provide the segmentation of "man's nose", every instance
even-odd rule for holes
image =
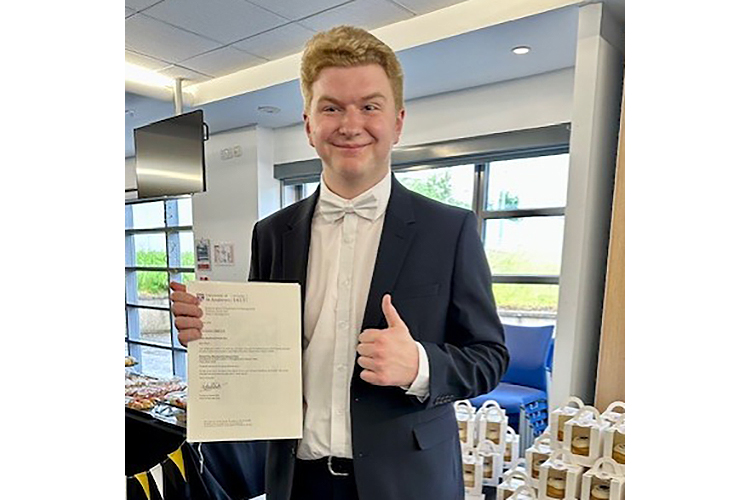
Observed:
[[[340,133],[347,136],[358,135],[361,131],[363,127],[363,118],[361,113],[357,110],[347,109],[342,115],[339,130]]]

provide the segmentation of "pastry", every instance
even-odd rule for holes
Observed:
[[[592,500],[608,500],[610,497],[610,489],[609,485],[605,484],[597,484],[593,486],[591,492],[591,496]]]
[[[466,488],[474,488],[475,469],[474,464],[464,464],[464,482]]]
[[[625,443],[620,443],[615,445],[613,449],[613,454],[612,456],[615,461],[621,464],[625,464]]]
[[[467,428],[467,422],[463,421],[459,421],[458,423],[459,429],[459,437],[460,441],[465,442],[466,442]]]
[[[585,436],[579,436],[574,438],[573,437],[571,448],[572,453],[578,455],[588,456],[590,448],[589,437]]]
[[[547,485],[546,492],[548,497],[553,498],[559,499],[563,499],[565,494],[565,480],[561,478],[551,477],[547,479]]]
[[[564,441],[564,431],[565,425],[564,427],[565,422],[571,419],[573,415],[560,415],[558,418],[557,435],[557,439],[560,443]]]
[[[492,479],[493,475],[493,468],[490,462],[489,464],[485,464],[484,471],[484,475],[483,473],[484,478],[488,479]]]
[[[541,465],[545,463],[548,457],[541,456],[537,456],[532,463],[532,469],[531,473],[533,478],[537,479],[539,478],[540,470]]]
[[[134,357],[130,356],[126,356],[125,359],[125,367],[131,367],[136,365],[137,364],[137,360]]]
[[[496,422],[487,422],[486,427],[486,438],[496,444],[500,444],[500,424]]]

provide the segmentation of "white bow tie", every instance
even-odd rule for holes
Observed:
[[[323,197],[319,197],[319,210],[322,217],[328,222],[334,222],[343,217],[348,213],[354,213],[369,220],[375,220],[378,206],[377,200],[373,193],[369,194],[355,201],[338,199],[339,198],[330,199]]]

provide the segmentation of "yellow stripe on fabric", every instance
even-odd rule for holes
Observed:
[[[145,493],[148,500],[150,500],[150,488],[148,479],[147,472],[141,472],[143,473],[136,474],[135,477],[141,485]]]
[[[181,447],[175,451],[169,454],[168,453],[168,458],[172,460],[179,469],[184,480],[186,481],[186,476],[183,458]]]

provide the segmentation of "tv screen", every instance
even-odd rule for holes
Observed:
[[[205,191],[204,126],[202,109],[166,119],[135,129],[134,134],[136,165],[136,179],[139,199],[181,195]]]

